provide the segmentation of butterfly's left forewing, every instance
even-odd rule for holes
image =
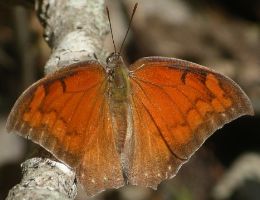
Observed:
[[[8,119],[7,126],[8,131],[16,132],[24,137],[29,138],[42,146],[50,152],[58,159],[64,162],[76,170],[76,173],[80,181],[89,195],[93,195],[107,188],[114,188],[121,187],[124,183],[118,154],[115,145],[115,136],[112,129],[110,113],[108,107],[108,102],[106,96],[107,79],[104,71],[101,65],[95,62],[91,62],[68,67],[42,79],[25,91],[17,101],[10,114]]]
[[[133,121],[134,126],[133,135],[133,150],[131,158],[132,160],[129,170],[129,182],[136,185],[155,187],[163,180],[174,176],[182,164],[186,162],[190,157],[214,131],[231,121],[242,115],[253,114],[252,106],[248,98],[236,83],[222,75],[197,64],[176,59],[152,57],[142,59],[133,64],[130,69],[130,79],[132,91],[132,98]]]

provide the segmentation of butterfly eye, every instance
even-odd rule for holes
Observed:
[[[107,57],[106,62],[107,64],[111,63],[113,59],[114,53],[112,53]]]

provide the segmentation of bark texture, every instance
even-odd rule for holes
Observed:
[[[107,18],[104,11],[104,0],[73,0],[63,1],[53,0],[55,1],[47,0],[37,1],[36,6],[36,10],[38,11],[38,15],[45,29],[44,38],[52,49],[52,53],[45,67],[46,74],[57,70],[59,68],[71,64],[91,59],[95,59],[94,54],[98,55],[99,59],[103,60],[107,53],[103,49],[103,44],[105,37],[109,31],[108,26]]]
[[[26,161],[22,164],[22,169],[23,177],[20,183],[12,188],[9,192],[7,200],[12,200],[16,199],[18,200],[22,199],[24,200],[28,199],[43,200],[47,199],[60,200],[65,200],[74,199],[77,193],[75,182],[75,173],[63,164],[49,159],[37,158],[33,158]]]

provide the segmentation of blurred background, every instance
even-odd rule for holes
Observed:
[[[143,200],[149,199],[158,200],[260,200],[260,194],[260,0],[199,0],[195,1],[191,0],[141,0],[139,4],[124,51],[124,57],[129,64],[139,58],[146,56],[164,56],[180,58],[208,66],[232,78],[243,88],[252,101],[255,111],[255,117],[244,116],[226,125],[215,133],[191,159],[188,163],[183,166],[175,178],[160,184],[157,191],[139,187],[129,186],[123,188],[102,193],[93,199],[107,200],[111,199],[126,200],[130,199]],[[43,29],[37,18],[30,1],[21,1],[0,2],[0,199],[4,199],[11,187],[18,183],[21,177],[20,163],[24,161],[30,152],[31,142],[14,135],[6,133],[5,126],[6,119],[13,104],[22,91],[39,78],[43,76],[44,66],[51,51],[42,37]],[[129,22],[129,18],[136,0],[107,1],[110,10],[116,45],[120,46]],[[113,52],[113,46],[109,35],[104,45]],[[77,199],[84,199],[83,194],[80,190]]]

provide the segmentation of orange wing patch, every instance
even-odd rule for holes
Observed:
[[[212,100],[212,104],[215,109],[220,112],[222,112],[227,108],[231,107],[233,103],[231,99],[232,98],[226,97],[225,93],[221,87],[219,82],[213,74],[209,74],[207,77],[206,82],[205,81],[206,86],[215,96],[216,97]],[[226,92],[228,92],[227,90]]]
[[[132,98],[135,106],[133,115],[135,127],[135,137],[143,137],[141,135],[149,135],[150,145],[151,149],[145,150],[143,155],[147,155],[149,151],[154,153],[153,156],[147,156],[146,164],[158,166],[157,161],[153,158],[162,155],[167,155],[164,159],[162,167],[167,173],[166,166],[170,166],[172,170],[170,176],[174,176],[181,165],[188,160],[191,156],[214,131],[225,124],[242,115],[249,114],[253,114],[252,106],[248,98],[240,88],[231,80],[219,74],[199,65],[185,61],[180,60],[154,57],[155,58],[143,58],[132,65],[130,69],[131,86],[133,91]],[[134,183],[143,185],[142,180],[139,178],[140,174],[135,174],[134,170],[139,167],[140,158],[139,151],[134,151],[132,156],[133,166],[130,170],[131,178]],[[150,167],[150,174],[147,178],[151,187],[155,187],[158,183],[157,179],[152,176],[157,173],[158,169]],[[145,144],[136,142],[133,149],[146,149]],[[152,149],[157,147],[160,142],[160,153]],[[141,127],[140,123],[145,123],[147,127]],[[162,180],[169,177],[164,174]],[[169,164],[174,158],[174,165]],[[145,110],[140,117],[141,110]]]

